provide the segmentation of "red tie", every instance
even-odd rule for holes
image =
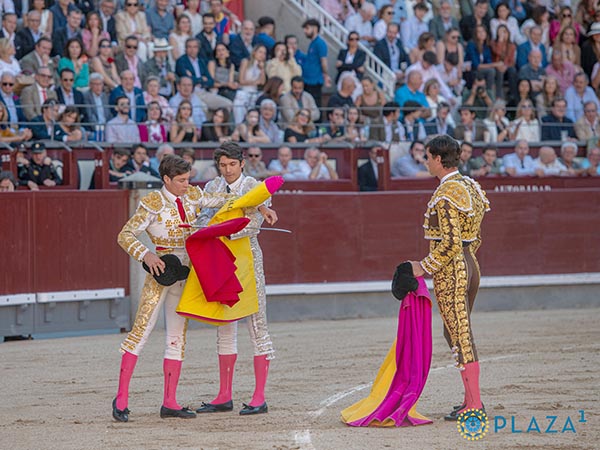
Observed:
[[[42,89],[42,93],[43,101],[44,103],[47,99],[47,96],[46,89]]]
[[[184,208],[180,199],[181,198],[176,198],[176,202],[179,214],[181,219],[183,223],[186,223],[187,222],[186,215]]]

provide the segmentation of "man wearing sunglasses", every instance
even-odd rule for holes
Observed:
[[[0,101],[5,105],[9,115],[9,123],[14,124],[26,121],[25,117],[22,111],[22,107],[18,96],[14,93],[15,79],[14,75],[9,72],[4,72],[0,79]]]
[[[115,64],[117,68],[117,73],[121,74],[123,71],[128,70],[134,74],[135,80],[133,86],[142,89],[149,74],[145,64],[138,58],[137,54],[139,46],[139,40],[136,36],[132,35],[126,38],[123,47],[123,51],[116,54],[115,58]]]
[[[28,121],[42,113],[41,105],[47,100],[53,99],[57,101],[57,96],[55,91],[50,89],[53,78],[53,74],[48,66],[44,66],[40,67],[35,76],[35,83],[24,88],[21,92],[21,102],[23,106],[23,113]]]

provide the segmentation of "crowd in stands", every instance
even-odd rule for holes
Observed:
[[[309,18],[301,25],[309,46],[299,49],[298,36],[279,33],[272,17],[241,21],[219,0],[187,0],[180,4],[172,0],[33,0],[29,2],[3,0],[0,39],[0,142],[14,144],[30,141],[54,140],[64,142],[88,141],[155,144],[236,141],[252,144],[307,143],[316,147],[331,141],[413,142],[408,157],[414,157],[414,143],[447,132],[468,143],[531,142],[585,140],[593,151],[600,127],[598,90],[600,86],[600,7],[592,1],[581,1],[577,6],[554,1],[484,0],[451,2],[447,0],[321,0],[319,4],[348,30],[346,46],[337,53],[335,74],[328,71],[330,55],[318,20]],[[379,85],[366,74],[366,47],[396,74],[395,98],[387,99]],[[308,152],[304,176],[329,173],[326,153],[315,156]],[[511,173],[505,160],[504,168],[485,162],[486,152],[468,173]],[[134,150],[126,164],[143,165]]]

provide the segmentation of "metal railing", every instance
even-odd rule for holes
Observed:
[[[337,44],[341,47],[345,47],[347,38],[349,31],[340,23],[328,13],[314,0],[288,0],[288,3],[293,6],[304,16],[308,18],[316,18],[321,24],[321,31]],[[395,73],[386,65],[367,47],[360,42],[358,47],[366,53],[365,69],[371,78],[381,85],[386,95],[390,98],[394,97],[396,78]]]

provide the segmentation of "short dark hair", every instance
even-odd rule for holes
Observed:
[[[36,48],[37,47],[43,42],[47,42],[51,44],[52,46],[52,40],[46,36],[41,36],[35,44]]]
[[[393,101],[389,101],[384,104],[383,109],[383,116],[387,117],[392,114],[399,110],[400,106],[397,102]]]
[[[438,64],[437,57],[436,53],[432,51],[426,51],[423,55],[423,61],[424,61],[431,65],[436,65]]]
[[[302,76],[295,76],[291,79],[291,83],[300,83],[300,82],[304,84],[304,80]]]
[[[12,172],[8,171],[0,171],[0,182],[6,179],[7,179],[12,183],[15,188],[17,187],[17,182]]]
[[[131,155],[131,154],[130,150],[125,148],[119,147],[118,147],[114,149],[112,155],[126,156],[130,157]]]
[[[317,31],[320,32],[321,25],[319,21],[317,19],[313,18],[309,18],[302,24],[302,28],[304,28],[308,26],[313,26],[317,27]]]
[[[180,156],[182,157],[188,155],[186,156],[190,156],[194,161],[195,159],[195,150],[192,148],[183,148],[180,152]]]
[[[63,73],[72,73],[74,76],[75,74],[74,70],[73,70],[69,68],[63,68],[60,72],[59,74],[61,79],[62,79]]]
[[[275,25],[275,21],[272,17],[268,16],[262,16],[264,17],[260,17],[257,22],[258,26],[262,28],[263,27],[267,25]]]
[[[567,104],[566,98],[558,96],[560,97],[556,97],[552,100],[551,105],[553,108],[559,102],[565,102],[563,103]]]
[[[162,180],[164,176],[166,176],[171,179],[179,175],[185,174],[191,171],[191,164],[183,159],[181,156],[171,154],[164,156],[159,166],[159,173]]]
[[[205,18],[211,18],[216,20],[215,15],[213,13],[207,12],[206,14],[205,12],[202,16],[203,20]]]
[[[445,168],[454,168],[458,166],[461,150],[458,141],[447,135],[443,135],[432,138],[427,144],[426,148],[432,156],[440,156],[442,165]]]
[[[488,151],[494,151],[497,155],[498,151],[497,147],[493,146],[488,146],[483,149],[482,154]]]
[[[145,144],[141,143],[137,143],[139,144],[134,144],[131,148],[131,154],[135,153],[135,151],[139,148],[143,148],[147,153],[148,148]]]
[[[238,143],[231,141],[226,141],[221,144],[214,152],[214,159],[217,164],[219,163],[221,157],[224,156],[230,159],[236,159],[241,162],[243,161],[243,150]]]

